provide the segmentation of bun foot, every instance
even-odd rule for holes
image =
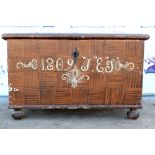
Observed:
[[[12,117],[17,120],[23,119],[25,117],[25,113],[24,110],[18,109],[14,109],[14,111],[12,113]]]
[[[140,115],[138,111],[136,110],[138,109],[133,109],[131,108],[127,113],[128,120],[129,119],[137,119],[139,116]]]

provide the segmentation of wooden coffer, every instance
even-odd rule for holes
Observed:
[[[3,34],[1,38],[7,40],[8,66],[9,92],[9,107],[14,109],[35,108],[49,109],[58,108],[67,108],[71,109],[80,108],[100,108],[104,107],[137,108],[141,107],[142,88],[143,66],[144,44],[144,40],[148,39],[149,35],[139,34],[81,34],[72,33],[68,34]]]

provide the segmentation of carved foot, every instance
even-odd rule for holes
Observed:
[[[136,110],[138,109],[133,109],[131,108],[127,113],[128,120],[129,119],[137,119],[139,116],[140,115],[138,111]]]
[[[25,113],[24,110],[20,109],[14,109],[14,112],[12,113],[12,117],[17,120],[22,119],[25,117]]]

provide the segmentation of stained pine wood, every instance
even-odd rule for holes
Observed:
[[[149,35],[139,34],[134,35],[128,34],[3,34],[2,37],[7,40],[8,68],[9,83],[11,87],[17,89],[17,91],[9,91],[9,108],[42,108],[46,109],[53,108],[97,108],[106,107],[131,108],[135,107],[137,108],[141,107],[142,87],[143,67],[144,45],[144,40],[148,39]],[[135,66],[132,71],[128,71],[121,68],[118,73],[115,71],[111,73],[99,73],[95,71],[96,63],[95,59],[91,60],[91,64],[89,70],[85,72],[90,78],[90,79],[78,84],[77,88],[72,88],[70,84],[62,80],[62,76],[65,72],[65,70],[58,71],[54,70],[47,70],[47,63],[42,69],[40,66],[41,61],[51,58],[55,60],[59,58],[62,58],[64,62],[72,58],[72,53],[75,47],[78,49],[80,55],[76,64],[79,69],[83,62],[82,56],[87,58],[96,57],[100,57],[104,58],[108,56],[112,59],[119,58],[122,63],[129,62],[133,62]],[[23,62],[27,64],[33,59],[37,60],[37,68],[34,70],[31,68],[16,67],[18,62]],[[66,68],[68,67],[67,63],[64,63],[63,67]],[[56,62],[51,65],[55,66]]]

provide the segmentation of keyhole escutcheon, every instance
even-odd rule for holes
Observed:
[[[75,48],[72,54],[74,62],[74,65],[77,61],[77,59],[79,55],[79,50],[78,52],[77,48]]]

